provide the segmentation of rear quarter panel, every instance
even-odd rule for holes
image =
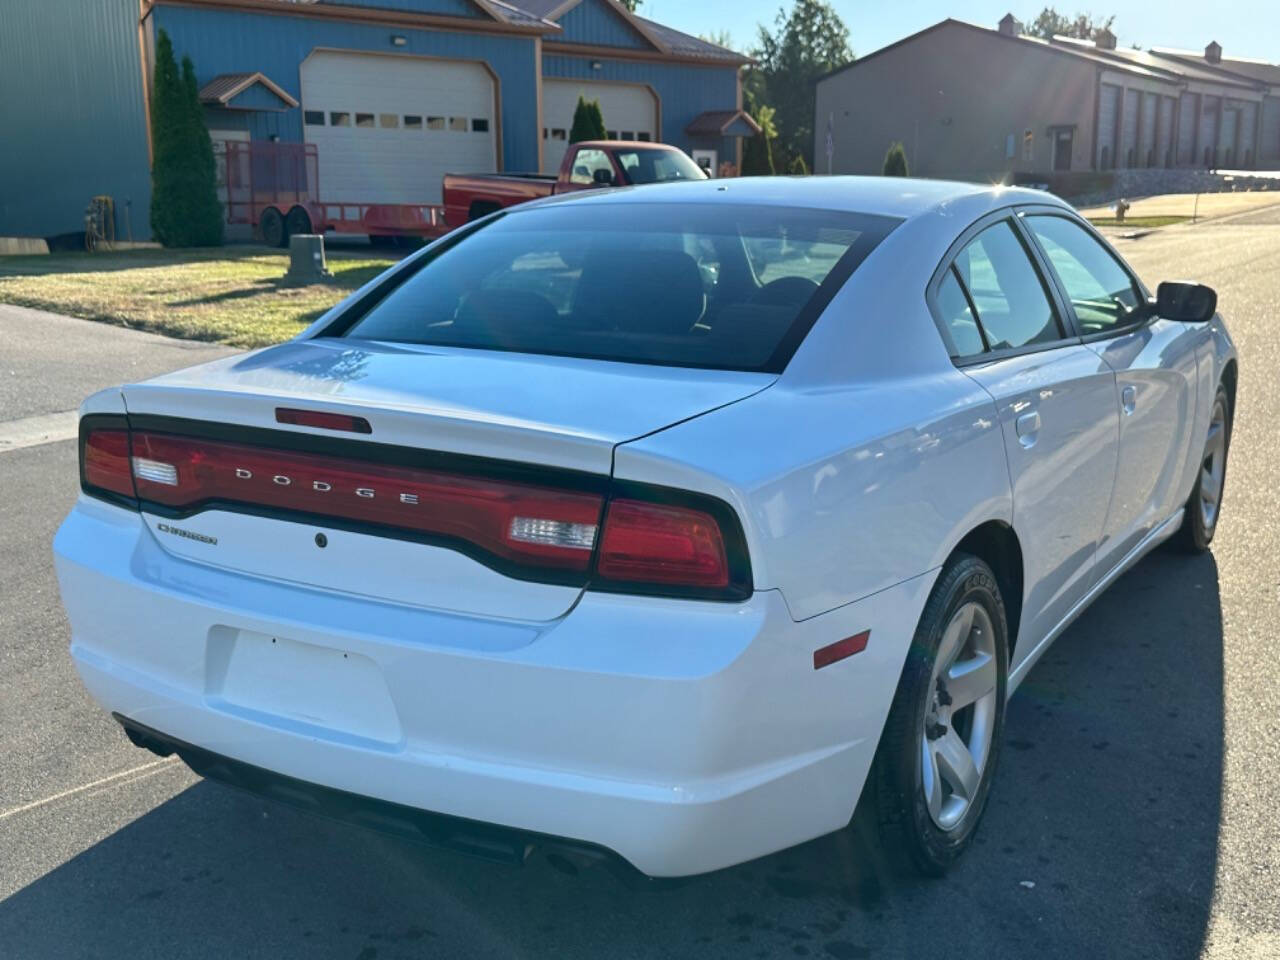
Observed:
[[[753,397],[620,447],[615,452],[615,476],[707,492],[730,502],[743,518],[756,589],[780,589],[795,619],[807,619],[939,567],[963,535],[987,520],[1011,521],[1012,503],[1006,456],[995,405],[990,395],[952,365],[924,300],[927,280],[952,239],[983,211],[961,210],[905,222],[861,265],[824,312],[776,384]]]

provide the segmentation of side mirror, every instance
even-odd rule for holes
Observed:
[[[593,179],[595,184],[603,186],[611,186],[614,181],[613,173],[610,169],[599,168],[593,171]]]
[[[1156,300],[1156,312],[1159,317],[1173,321],[1193,323],[1208,322],[1216,314],[1217,296],[1213,289],[1205,285],[1188,282],[1167,281],[1159,284]]]

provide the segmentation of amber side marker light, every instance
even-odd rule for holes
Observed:
[[[352,432],[371,435],[371,425],[365,418],[340,414],[289,408],[276,408],[276,419],[278,423]]]
[[[870,629],[815,650],[813,655],[814,669],[817,670],[861,652],[866,648],[870,634]]]

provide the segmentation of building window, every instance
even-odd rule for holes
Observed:
[[[404,115],[404,128],[410,130],[421,130],[423,127],[423,118],[419,115]]]
[[[445,118],[441,116],[427,116],[427,128],[431,130],[445,130]]]
[[[375,124],[374,121],[374,115],[371,113],[356,113],[355,118],[355,126],[362,128],[373,128]]]
[[[636,141],[648,142],[652,139],[650,133],[646,131],[638,131],[636,134]]]
[[[565,129],[561,128],[552,128],[551,133],[551,139],[563,141],[567,139],[567,134]]]
[[[625,131],[621,131],[621,139],[624,141],[634,141],[635,135],[633,131],[627,131],[623,130]]]
[[[1033,131],[1029,129],[1025,129],[1023,134],[1022,145],[1022,159],[1025,163],[1033,161],[1034,145],[1034,136]]]
[[[379,115],[379,123],[382,128],[399,128],[399,115],[393,114],[388,114],[384,113]]]
[[[309,111],[304,111],[304,123],[309,126],[325,126],[325,115],[323,111]]]
[[[618,132],[615,130],[606,130],[606,138],[610,140],[618,140]]]
[[[337,127],[347,127],[351,126],[351,115],[347,112],[330,112],[330,126]]]
[[[471,132],[486,133],[489,131],[489,122],[487,118],[472,118],[471,123]]]
[[[468,128],[468,121],[466,117],[452,116],[449,119],[449,130],[454,131],[465,132]]]

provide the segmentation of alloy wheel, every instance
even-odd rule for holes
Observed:
[[[1212,532],[1218,515],[1224,480],[1226,445],[1226,410],[1220,398],[1214,405],[1201,467],[1199,490],[1199,502],[1204,529]]]
[[[943,632],[928,689],[924,720],[920,732],[921,781],[929,816],[941,830],[952,830],[961,822],[978,793],[991,751],[993,730],[997,713],[997,690],[998,672],[994,630],[989,614],[981,604],[970,600],[956,609]]]

